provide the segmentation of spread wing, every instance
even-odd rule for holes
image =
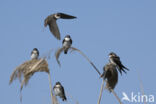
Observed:
[[[100,76],[101,74],[100,72],[93,63],[92,61],[91,63],[91,61],[83,52],[76,48],[72,47],[70,48],[72,53],[72,51],[77,51],[78,52],[89,62],[98,73]]]
[[[60,14],[61,18],[64,19],[72,19],[77,18],[77,17],[63,13],[57,13]]]
[[[63,53],[64,48],[62,47],[63,48],[59,48],[55,53],[56,60],[59,65],[60,67],[61,65],[59,59],[59,57],[61,53],[62,51]]]
[[[45,25],[44,23],[45,26],[49,25],[49,28],[52,34],[59,40],[61,39],[59,30],[58,26],[56,22],[56,20],[57,19],[53,18],[53,16],[48,16],[45,20]]]
[[[49,28],[50,30],[57,39],[60,40],[61,38],[60,39],[60,34],[59,29],[57,25],[56,20],[52,19],[49,25]]]

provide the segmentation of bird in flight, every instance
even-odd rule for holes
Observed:
[[[120,60],[120,57],[118,56],[113,52],[112,52],[110,53],[109,54],[109,60],[110,62],[115,64],[117,67],[117,68],[121,74],[122,76],[122,70],[125,74],[127,72],[123,69],[125,69],[129,71],[129,69],[124,66]]]
[[[46,27],[48,25],[51,32],[59,41],[61,38],[60,33],[56,20],[59,19],[72,19],[77,18],[77,17],[70,15],[62,13],[54,13],[56,14],[52,14],[47,17],[44,21],[44,26]]]
[[[65,95],[64,87],[62,86],[60,82],[56,82],[55,86],[53,88],[55,95],[60,97],[60,99],[61,97],[63,101],[66,101],[67,99]]]

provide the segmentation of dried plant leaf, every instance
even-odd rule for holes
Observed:
[[[24,84],[25,86],[29,83],[28,82],[32,75],[36,73],[37,72],[44,72],[48,73],[49,79],[50,92],[51,94],[52,104],[59,104],[55,96],[53,96],[52,87],[50,73],[48,66],[48,62],[45,60],[49,58],[50,54],[53,51],[51,50],[45,55],[43,56],[45,57],[38,59],[33,59],[25,62],[16,68],[13,72],[10,78],[10,83],[9,81],[10,85],[13,81],[14,80],[18,78],[19,79],[21,84],[20,93],[20,100],[22,103],[22,89]]]
[[[56,52],[55,54],[56,60],[60,67],[61,65],[59,59],[60,54],[63,52],[64,48],[62,47],[63,48],[59,48]]]
[[[32,75],[36,72],[44,72],[49,73],[49,70],[47,61],[44,59],[34,59],[27,61],[22,64],[15,69],[10,78],[10,85],[13,81],[14,80],[18,78],[21,82],[21,80],[23,76],[23,81],[21,83],[21,90],[23,87],[23,85],[27,85],[28,82]]]
[[[13,72],[10,78],[10,83],[9,81],[10,85],[13,81],[14,80],[18,78],[19,79],[21,84],[20,91],[20,100],[22,103],[22,91],[24,84],[25,86],[27,85],[29,80],[34,73],[37,72],[45,72],[49,74],[48,62],[44,59],[46,58],[42,58],[40,59],[33,59],[25,62],[16,68]]]
[[[90,60],[83,52],[76,48],[72,47],[68,48],[72,51],[70,52],[75,51],[79,52],[86,60],[87,58],[87,60],[93,67],[98,73],[100,75],[101,75],[100,71],[99,71],[93,63],[93,62],[90,61]],[[64,47],[60,48],[56,51],[55,55],[57,62],[59,65],[60,67],[61,65],[59,59],[60,54],[63,52],[64,48],[62,48]]]
[[[10,80],[9,84],[11,84],[13,81],[14,80],[18,78],[20,81],[21,83],[23,73],[26,71],[23,71],[27,69],[27,65],[29,64],[29,61],[27,61],[25,62],[16,68],[13,72],[10,78]]]
[[[79,52],[86,60],[87,58],[87,60],[93,67],[97,72],[100,76],[102,74],[100,72],[93,63],[83,52],[76,48],[72,47],[70,48],[72,53],[72,51],[76,51]]]

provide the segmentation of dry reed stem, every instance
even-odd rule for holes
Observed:
[[[90,63],[100,76],[102,74],[100,72],[93,63],[83,52],[76,48],[72,47],[70,48],[72,53],[72,51],[77,51],[78,52]]]
[[[22,79],[22,75],[24,78],[23,83],[27,84],[28,81],[31,76],[36,72],[45,72],[49,73],[49,70],[47,61],[44,59],[32,59],[34,60],[30,60],[25,62],[16,68],[13,72],[10,78],[10,83],[9,81],[10,85],[13,81],[14,80],[18,78],[20,81],[20,83]]]
[[[90,63],[97,72],[100,76],[101,75],[100,71],[99,71],[93,63],[93,62],[90,61],[90,60],[83,52],[76,48],[72,47],[70,47],[71,53],[73,51],[77,51],[78,52]],[[63,52],[64,48],[64,47],[60,48],[56,51],[55,55],[56,59],[56,60],[59,65],[60,67],[61,65],[59,59],[60,54]]]
[[[46,61],[46,57],[47,59],[50,58],[50,53],[52,52],[52,48],[47,54],[45,54],[43,58],[37,59],[32,59],[30,60],[25,62],[16,68],[13,72],[10,78],[9,84],[11,84],[13,81],[14,80],[18,78],[21,84],[20,91],[20,100],[22,104],[22,90],[24,84],[26,86],[28,82],[31,77],[32,76],[37,72],[44,72],[48,73],[50,79],[50,75],[50,74],[48,66],[48,62]],[[51,94],[52,96],[52,86],[50,83]],[[55,102],[58,100],[56,99],[53,101]],[[60,104],[58,103],[53,103],[56,104]],[[52,80],[48,80],[50,81]]]
[[[48,73],[49,84],[51,97],[52,100],[52,104],[59,104],[57,100],[56,96],[53,95],[52,84],[50,73]]]
[[[113,89],[111,89],[111,91],[116,98],[120,104],[122,104],[122,103],[120,99],[117,95]]]
[[[101,86],[100,93],[98,100],[98,103],[96,104],[100,104],[101,100],[102,94],[104,87],[104,82],[105,82],[103,78]]]
[[[20,91],[20,100],[22,103],[22,93],[23,85],[24,85],[26,86],[29,80],[33,75],[34,73],[39,72],[44,72],[49,73],[49,70],[47,61],[44,59],[33,59],[28,61],[27,61],[22,64],[15,69],[12,74],[10,78],[10,83],[9,81],[10,85],[13,81],[14,80],[18,78],[21,84]]]
[[[143,84],[141,80],[140,75],[139,76],[140,87],[142,95],[145,95],[144,91]],[[148,104],[147,103],[144,98],[144,104]]]
[[[60,67],[61,67],[61,65],[59,59],[60,54],[63,52],[64,48],[64,47],[60,48],[55,52],[55,54],[56,60]]]

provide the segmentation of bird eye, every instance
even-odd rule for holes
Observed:
[[[61,17],[61,14],[59,13],[56,14],[57,17]]]

